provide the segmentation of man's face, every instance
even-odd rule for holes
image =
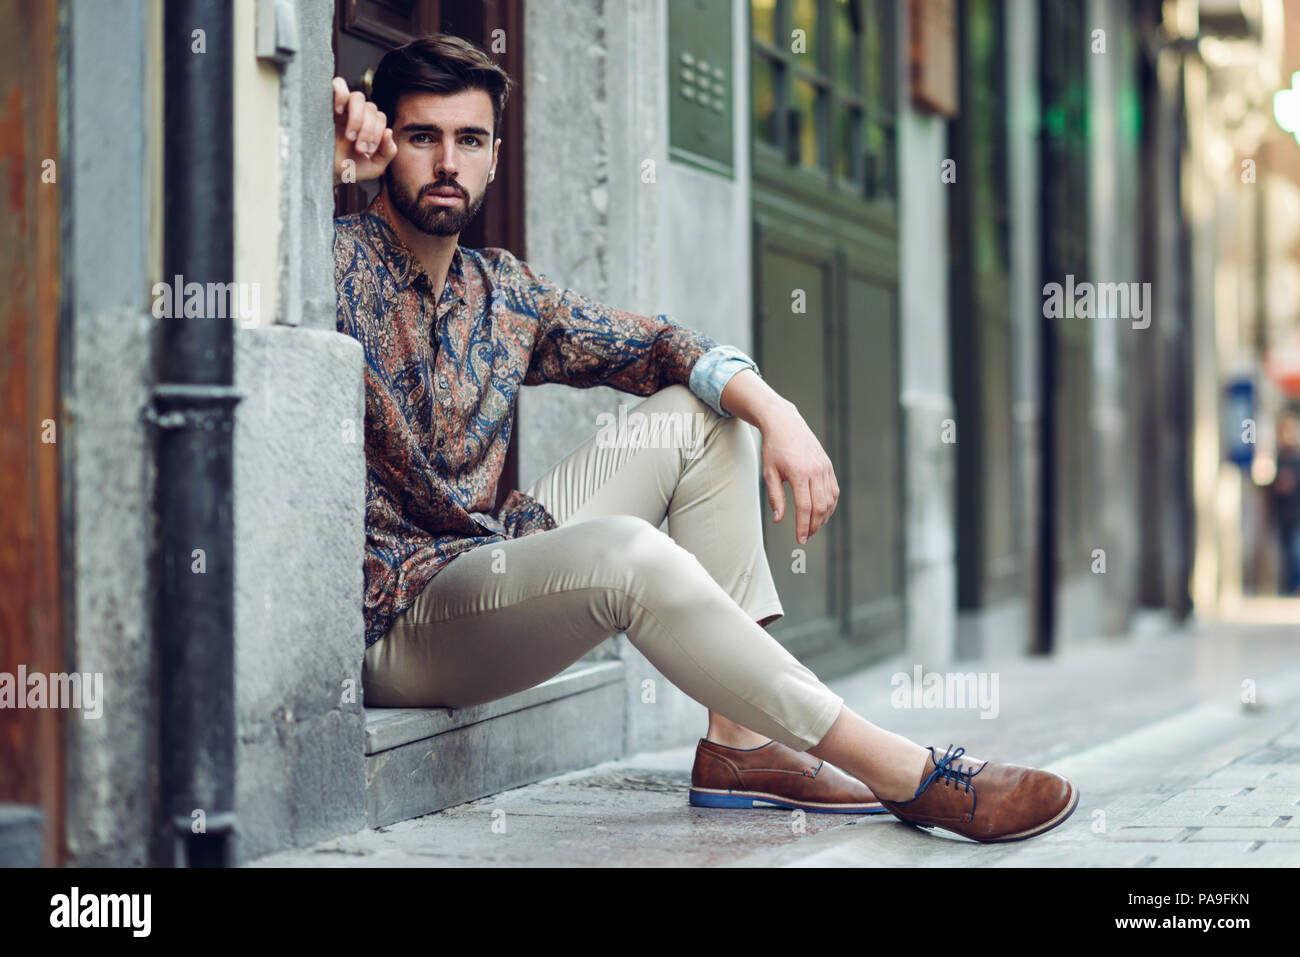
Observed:
[[[396,211],[422,232],[442,236],[456,236],[472,219],[483,203],[488,183],[495,171],[500,142],[493,143],[493,112],[491,98],[484,90],[465,90],[448,96],[426,92],[403,94],[395,105],[396,118],[389,120],[398,152],[384,172],[384,183]]]

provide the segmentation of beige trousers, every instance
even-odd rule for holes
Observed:
[[[733,721],[800,751],[819,743],[836,719],[844,702],[757,623],[784,615],[763,548],[759,458],[750,426],[739,418],[720,416],[684,386],[674,384],[625,411],[627,430],[611,424],[524,490],[549,509],[559,527],[501,543],[490,543],[458,555],[433,578],[416,600],[366,652],[363,670],[364,701],[367,706],[466,708],[530,688],[565,669],[605,639],[621,631],[666,678],[692,698]],[[636,430],[637,412],[645,417],[646,429]],[[668,534],[658,527],[667,518]]]

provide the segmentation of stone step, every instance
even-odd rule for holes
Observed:
[[[625,664],[620,660],[579,661],[547,681],[514,695],[467,709],[429,709],[365,708],[367,826],[373,828],[406,820],[621,756],[626,705]]]
[[[40,807],[7,803],[0,803],[0,867],[36,868],[42,866],[44,813]]]

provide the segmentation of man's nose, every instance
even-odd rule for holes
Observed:
[[[444,143],[437,152],[435,167],[435,172],[445,172],[449,177],[454,175],[458,167],[458,157],[453,143]]]

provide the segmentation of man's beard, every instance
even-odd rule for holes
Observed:
[[[478,212],[486,196],[486,188],[476,201],[471,202],[463,186],[455,181],[442,180],[438,182],[426,184],[418,191],[406,191],[387,171],[383,174],[386,188],[395,208],[414,226],[421,231],[431,235],[450,236],[459,234]],[[461,208],[422,203],[422,195],[447,186],[453,187],[460,191],[465,205]]]

